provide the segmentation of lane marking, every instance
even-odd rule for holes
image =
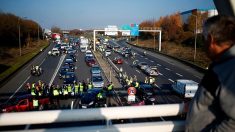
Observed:
[[[168,79],[169,81],[174,82],[172,79]]]
[[[150,60],[153,64],[155,62],[151,60]]]
[[[149,58],[144,58],[147,59]]]
[[[7,104],[9,100],[13,98],[16,93],[20,90],[23,85],[29,80],[30,76],[28,76],[26,80],[20,85],[14,93],[14,94],[12,94],[8,100],[6,102]]]
[[[160,66],[162,65],[158,64],[156,65]]]
[[[143,58],[143,56],[141,54],[140,56]]]
[[[182,77],[184,75],[182,75],[178,73],[175,74]]]
[[[139,70],[135,70],[139,73],[141,72]]]
[[[50,81],[49,86],[50,87],[54,80],[59,70],[59,69],[61,66],[66,55],[62,55],[58,64],[52,77]]]
[[[169,68],[165,68],[166,70],[171,71]]]
[[[159,75],[163,75],[163,74],[159,72]]]
[[[14,97],[14,96],[22,87],[29,79],[31,76],[31,75],[26,78],[26,79],[17,89],[9,98],[9,99],[5,102],[8,103],[8,101]],[[42,59],[44,60],[38,65],[41,66],[43,62],[44,62],[46,58]],[[31,65],[33,63],[32,61]],[[40,56],[41,56],[41,55],[40,54]],[[29,66],[30,66],[30,65],[29,64]]]

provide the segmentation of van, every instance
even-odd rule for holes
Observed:
[[[172,85],[172,87],[173,91],[174,91],[179,94],[183,96],[185,98],[193,98],[198,88],[198,83],[192,80],[180,79],[176,80]]]
[[[106,57],[111,55],[111,50],[105,50],[105,55]]]

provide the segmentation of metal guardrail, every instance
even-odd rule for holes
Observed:
[[[147,118],[165,116],[175,116],[183,113],[184,104],[163,104],[159,105],[139,106],[110,107],[108,108],[81,109],[67,110],[38,111],[36,112],[28,112],[8,113],[0,114],[0,126],[24,125],[31,124],[42,124],[55,123],[68,122],[85,121],[106,120],[107,123],[111,120],[126,119],[143,118]],[[148,131],[154,131],[158,130],[163,131],[182,131],[184,128],[184,121],[166,121],[162,122],[155,122],[133,123],[123,124],[117,125],[113,125],[108,123],[106,125],[74,128],[58,128],[59,131],[68,130],[86,130],[85,128],[91,131],[130,131],[134,130],[141,131],[141,130]]]

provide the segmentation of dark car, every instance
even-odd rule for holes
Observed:
[[[64,66],[66,66],[66,65],[70,67],[71,69],[75,70],[76,68],[75,64],[74,63],[73,59],[69,58],[66,58],[64,62]]]
[[[96,62],[94,58],[95,57],[88,56],[86,58],[85,56],[85,61],[88,66],[91,66],[96,64]]]
[[[79,103],[79,107],[82,108],[93,108],[95,107],[97,102],[96,98],[97,94],[103,89],[97,88],[92,88],[94,89],[90,89],[85,93],[81,96],[81,99]],[[103,93],[103,95],[105,99],[105,95]]]
[[[65,78],[65,74],[68,72],[74,72],[74,69],[71,69],[69,65],[66,65],[62,67],[59,72],[59,77],[61,78]]]
[[[152,85],[143,83],[140,83],[140,87],[141,88],[137,89],[137,97],[138,95],[141,100],[145,97],[146,98],[153,95],[154,94],[154,90]]]
[[[75,62],[77,62],[76,56],[73,54],[68,54],[68,57],[65,59],[71,59]]]
[[[66,72],[64,76],[64,84],[73,84],[77,82],[77,80],[76,76],[74,72]]]

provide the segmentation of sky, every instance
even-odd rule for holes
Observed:
[[[158,20],[162,16],[170,15],[177,12],[181,12],[197,8],[198,9],[211,9],[215,7],[213,0],[0,0],[0,12],[11,13],[26,19],[30,19],[37,22],[44,28],[50,29],[52,26],[56,26],[66,30],[75,29],[101,29],[106,27],[109,25],[117,25],[119,28],[123,25],[131,24],[135,23],[138,24],[146,20]]]

